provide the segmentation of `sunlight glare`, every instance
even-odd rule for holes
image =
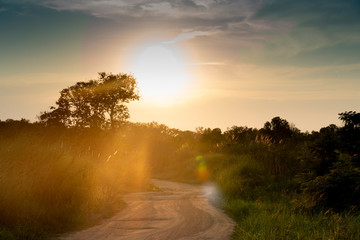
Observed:
[[[141,94],[144,99],[150,101],[160,103],[165,101],[168,103],[174,100],[182,93],[189,78],[187,75],[185,67],[185,63],[178,51],[169,45],[163,44],[158,44],[156,45],[151,45],[143,47],[135,57],[134,66],[133,65],[134,74],[138,81]]]
[[[209,202],[214,203],[212,204],[219,205],[223,200],[223,196],[221,192],[216,185],[210,182],[208,182],[202,186],[202,190]]]

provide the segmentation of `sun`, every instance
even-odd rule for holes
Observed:
[[[133,68],[134,74],[137,79],[142,96],[145,100],[158,103],[166,103],[168,104],[176,99],[182,94],[189,79],[189,75],[187,74],[185,61],[178,50],[172,47],[168,44],[156,44],[152,45],[148,45],[141,48],[135,56],[133,64]]]

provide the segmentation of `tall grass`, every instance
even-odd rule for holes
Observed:
[[[311,212],[301,207],[301,194],[297,193],[292,181],[287,178],[281,179],[277,179],[269,173],[269,170],[250,155],[242,155],[212,154],[203,157],[211,172],[211,178],[221,190],[224,198],[221,204],[224,209],[237,223],[232,239],[275,239],[322,239],[326,240],[331,239],[360,239],[360,230],[358,227],[360,223],[360,216],[349,212],[340,214],[334,213],[330,210],[326,212]]]
[[[226,209],[237,219],[237,224],[232,239],[292,239],[321,239],[325,240],[346,239],[360,239],[360,231],[358,227],[360,223],[360,216],[349,214],[338,214],[330,212],[324,213],[317,213],[311,214],[304,212],[295,211],[283,197],[279,197],[279,202],[261,201],[249,201],[237,199],[233,199],[226,203]]]
[[[115,210],[123,205],[120,196],[127,192],[146,188],[148,183],[148,167],[146,161],[146,150],[140,142],[125,144],[123,133],[107,133],[99,131],[74,131],[37,128],[30,128],[21,131],[3,132],[0,137],[0,224],[2,228],[0,232],[0,239],[38,239],[45,238],[54,233],[72,229],[90,224],[98,219],[111,215]],[[134,148],[129,149],[125,148],[128,144],[133,144]]]

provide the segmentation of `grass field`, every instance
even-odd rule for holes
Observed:
[[[99,219],[110,216],[113,212],[124,206],[121,197],[125,193],[147,189],[149,188],[148,174],[144,152],[129,150],[120,135],[116,134],[109,135],[93,132],[64,132],[50,131],[44,132],[40,129],[31,129],[15,132],[3,133],[0,138],[0,190],[1,194],[0,203],[0,223],[2,227],[0,231],[0,239],[42,239],[50,235],[95,223]],[[142,146],[137,146],[138,151]]]
[[[325,240],[346,239],[351,239],[355,240],[360,238],[360,231],[358,227],[360,223],[360,218],[358,215],[346,214],[338,214],[331,212],[321,213],[314,213],[312,214],[296,211],[292,208],[291,204],[280,197],[278,202],[256,201],[247,201],[239,199],[229,200],[225,205],[225,209],[233,216],[237,223],[232,239],[321,239]]]

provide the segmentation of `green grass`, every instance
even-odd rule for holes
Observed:
[[[251,201],[247,201],[236,199],[226,203],[225,208],[237,222],[232,239],[250,239],[318,239],[330,240],[341,239],[360,239],[360,230],[358,227],[360,224],[360,218],[358,215],[344,214],[335,214],[330,212],[313,214],[296,212],[286,203],[280,201],[277,203],[271,202]]]
[[[323,212],[312,212],[307,209],[302,208],[300,203],[303,196],[294,191],[293,182],[288,178],[276,179],[266,172],[265,168],[249,155],[232,155],[218,154],[205,156],[204,158],[211,172],[211,178],[221,190],[224,196],[222,206],[227,213],[236,221],[235,231],[232,237],[233,240],[276,239],[322,239],[326,240],[345,239],[360,239],[360,216],[349,213],[336,214],[331,211]]]

